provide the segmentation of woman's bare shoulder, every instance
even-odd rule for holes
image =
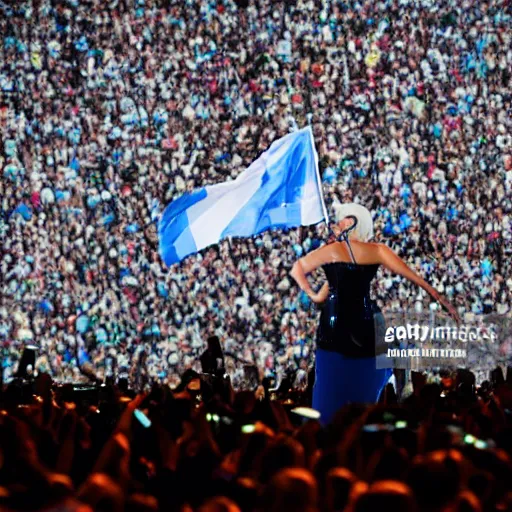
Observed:
[[[301,258],[300,259],[302,265],[305,271],[307,272],[311,271],[320,266],[332,260],[334,252],[333,244],[326,244],[310,252]]]
[[[383,246],[387,247],[386,244],[385,244],[378,242],[365,242],[357,240],[355,242],[358,244],[363,245],[369,248],[377,248]]]
[[[354,246],[360,247],[366,251],[375,252],[387,249],[388,247],[387,245],[382,243],[376,242],[364,242],[359,240],[355,240],[350,243]]]
[[[350,243],[353,247],[359,258],[358,259],[361,263],[372,264],[380,264],[386,252],[390,250],[387,245],[382,243],[372,242],[365,242],[354,240],[355,241]]]

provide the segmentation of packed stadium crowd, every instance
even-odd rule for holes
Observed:
[[[6,378],[13,375],[22,345],[33,342],[39,349],[36,367],[62,381],[80,381],[82,367],[90,365],[98,375],[134,375],[143,371],[154,380],[171,381],[186,368],[196,368],[206,332],[221,337],[225,351],[257,365],[264,374],[290,367],[306,369],[312,358],[316,325],[316,309],[287,276],[295,259],[328,239],[326,224],[284,232],[272,231],[250,239],[228,240],[167,269],[158,255],[157,221],[164,207],[187,190],[237,177],[274,140],[308,123],[313,126],[326,204],[358,201],[373,211],[378,241],[387,243],[460,309],[460,314],[510,313],[512,295],[511,246],[512,137],[511,122],[512,17],[509,0],[251,1],[246,9],[229,0],[194,1],[120,0],[35,0],[12,2],[0,1],[0,242],[0,337]],[[382,273],[373,292],[382,308],[426,310],[435,307],[422,290]],[[233,357],[228,366],[236,384],[238,361]]]
[[[286,392],[274,400],[265,383],[259,396],[248,390],[235,393],[227,378],[208,384],[190,370],[176,391],[156,384],[148,394],[136,396],[126,389],[126,380],[117,387],[109,384],[92,392],[66,384],[56,390],[47,374],[39,374],[28,394],[13,381],[0,397],[0,507],[3,511],[90,512],[157,512],[373,512],[380,510],[399,512],[508,512],[512,510],[512,415],[512,373],[508,370],[506,380],[501,370],[493,371],[489,380],[476,389],[474,375],[465,371],[445,375],[439,384],[427,384],[423,374],[413,374],[413,391],[397,406],[393,385],[389,385],[379,405],[352,404],[341,409],[328,426],[311,417],[312,409],[291,406]]]

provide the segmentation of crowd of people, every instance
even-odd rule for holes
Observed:
[[[22,346],[32,343],[39,347],[35,371],[48,372],[59,381],[77,382],[88,365],[100,378],[114,374],[134,380],[142,371],[150,380],[171,383],[187,368],[197,369],[205,332],[219,335],[227,352],[238,355],[227,364],[236,384],[242,360],[258,365],[263,375],[292,367],[306,371],[312,359],[316,322],[316,309],[287,276],[295,258],[323,243],[329,234],[325,224],[288,231],[272,231],[255,238],[228,240],[167,269],[158,255],[157,223],[164,206],[188,190],[234,178],[276,139],[309,122],[313,127],[326,203],[360,201],[374,213],[378,240],[388,243],[465,314],[510,314],[512,298],[511,249],[512,134],[511,123],[512,20],[509,0],[344,0],[250,1],[247,9],[230,0],[111,0],[27,0],[16,2],[1,0],[0,7],[0,338],[5,379],[13,377]],[[374,294],[383,310],[434,308],[423,291],[381,273]]]
[[[178,390],[156,384],[148,395],[136,395],[126,388],[126,378],[116,387],[109,383],[101,388],[79,389],[68,384],[55,388],[48,374],[39,374],[30,390],[11,382],[0,399],[0,508],[5,511],[88,512],[154,512],[374,512],[378,510],[401,512],[506,512],[512,510],[512,374],[496,370],[482,386],[476,387],[472,372],[445,373],[440,384],[427,384],[425,374],[413,373],[413,391],[399,404],[390,384],[378,405],[352,404],[341,409],[328,426],[311,417],[312,409],[295,407],[286,390],[274,400],[267,383],[260,389],[235,392],[228,378],[208,382],[189,369]]]

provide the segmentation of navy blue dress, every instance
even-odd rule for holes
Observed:
[[[320,410],[322,423],[327,424],[338,410],[348,403],[355,402],[367,403],[376,401],[391,375],[391,369],[376,369],[375,322],[383,320],[382,314],[376,303],[370,299],[370,285],[378,270],[378,265],[362,265],[346,262],[335,262],[323,266],[329,285],[329,295],[322,308],[317,335],[316,368],[315,383],[313,393],[313,408]]]

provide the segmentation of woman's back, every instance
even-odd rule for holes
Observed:
[[[379,264],[360,264],[344,261],[335,261],[322,266],[329,285],[329,292],[327,300],[323,305],[317,337],[317,346],[323,349],[339,352],[347,356],[356,357],[367,357],[375,355],[375,315],[381,312],[370,296],[370,289],[371,283],[379,268]],[[364,256],[363,260],[372,261],[371,244],[358,244],[358,256]],[[333,248],[340,259],[347,257],[344,253],[346,248],[337,243],[338,247]]]
[[[370,300],[370,290],[371,282],[378,271],[379,265],[375,264],[371,265],[361,265],[345,262],[326,263],[323,267],[329,286],[329,293],[335,293],[338,297],[339,301],[355,312],[363,312],[366,300]]]

